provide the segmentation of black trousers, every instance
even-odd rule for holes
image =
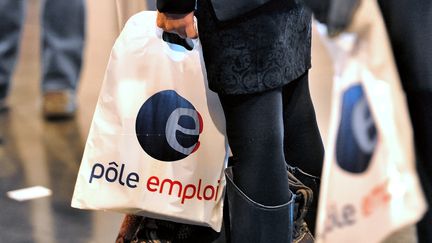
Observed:
[[[308,72],[297,79],[282,87],[259,93],[242,95],[219,95],[226,116],[227,134],[229,143],[236,162],[233,167],[234,181],[250,198],[265,205],[275,205],[289,201],[289,191],[285,163],[296,166],[309,173],[317,176],[321,175],[324,152],[324,148],[318,128],[314,109],[310,95],[308,83]]]

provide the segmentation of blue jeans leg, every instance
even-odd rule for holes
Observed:
[[[16,61],[19,47],[20,37],[22,26],[24,20],[25,0],[2,0],[0,3],[0,99],[6,98],[8,91],[11,77]]]
[[[57,90],[68,90],[75,91],[78,84],[82,64],[85,35],[85,5],[84,0],[45,0],[42,7],[43,11],[42,20],[42,83],[41,85],[42,91]]]

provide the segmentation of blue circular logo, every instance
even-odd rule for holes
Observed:
[[[377,134],[375,124],[368,105],[363,89],[360,84],[351,87],[343,94],[342,101],[342,105],[341,118],[337,136],[336,147],[336,159],[339,166],[346,171],[354,173],[362,173],[367,169],[376,146],[377,138]]]
[[[185,158],[199,148],[199,136],[203,129],[203,122],[201,116],[189,101],[182,97],[173,90],[165,90],[155,94],[145,101],[141,107],[137,115],[135,128],[137,137],[140,145],[146,153],[157,160],[166,161],[176,161]]]

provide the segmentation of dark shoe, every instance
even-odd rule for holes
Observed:
[[[136,235],[135,239],[132,240],[131,243],[174,243],[175,234],[177,230],[177,225],[166,221],[158,220],[151,218],[144,218],[140,225],[140,227]]]
[[[292,194],[291,200],[284,204],[273,206],[269,206],[263,205],[254,201],[250,198],[234,184],[232,171],[232,167],[228,167],[225,171],[227,185],[226,187],[229,207],[231,239],[232,243],[263,243],[267,242],[288,243],[293,242],[293,232],[294,224],[293,220],[294,214],[294,203],[296,195]]]
[[[127,242],[136,243],[212,243],[221,242],[228,243],[225,241],[221,241],[220,234],[214,231],[209,227],[199,226],[157,219],[149,218],[144,218],[144,220],[140,222],[139,228],[133,239],[133,240]]]
[[[305,220],[312,235],[315,233],[315,229],[316,217],[318,209],[318,204],[320,185],[320,178],[309,174],[296,167],[288,166],[288,173],[298,180],[301,184],[307,188],[306,191],[311,192],[311,193],[306,194],[311,196],[305,199],[307,202],[307,212],[304,216],[304,220]],[[290,187],[296,185],[296,183],[293,183],[290,178]],[[297,191],[294,187],[290,189],[295,193]],[[305,187],[300,186],[301,189]]]
[[[293,173],[298,168],[287,166],[287,170],[290,190],[296,195],[295,200],[294,216],[293,243],[313,243],[314,239],[313,235],[309,229],[308,224],[306,220],[307,215],[312,212],[309,211],[313,201],[313,191],[299,180]]]
[[[135,215],[127,214],[124,218],[120,227],[120,229],[117,237],[115,242],[118,243],[129,243],[134,239],[136,238],[136,234],[140,226],[144,219],[144,217]]]
[[[76,109],[76,100],[75,95],[73,91],[65,90],[58,91],[46,91],[43,95],[43,114],[45,118],[49,120],[56,119],[65,119],[74,117]]]

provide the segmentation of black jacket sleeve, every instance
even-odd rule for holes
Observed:
[[[157,0],[157,8],[159,12],[163,12],[170,13],[179,14],[188,13],[194,11],[195,7],[195,0]]]
[[[211,0],[212,6],[218,20],[221,21],[227,21],[233,19],[251,11],[271,1],[272,0]]]

